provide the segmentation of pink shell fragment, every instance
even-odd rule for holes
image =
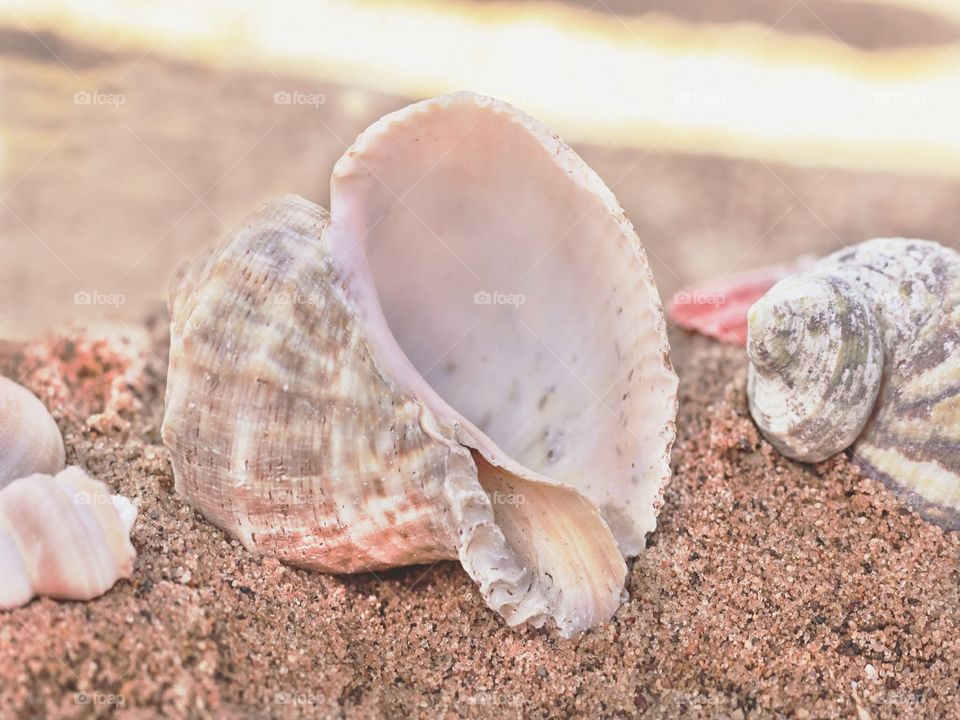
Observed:
[[[668,317],[680,327],[731,344],[745,346],[747,338],[747,315],[749,308],[775,284],[785,278],[810,266],[814,259],[810,256],[804,256],[790,263],[767,267],[717,278],[686,287],[674,294],[668,308]]]

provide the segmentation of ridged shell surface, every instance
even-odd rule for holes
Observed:
[[[878,238],[825,257],[809,270],[780,282],[750,309],[748,351],[751,362],[748,384],[752,414],[767,438],[783,453],[800,460],[819,461],[850,446],[854,458],[868,473],[884,480],[930,519],[947,528],[960,528],[960,253],[931,241]]]

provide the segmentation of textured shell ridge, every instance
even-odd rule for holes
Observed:
[[[273,411],[291,416],[317,416],[316,403],[322,403],[326,411],[342,416],[362,438],[365,430],[357,425],[353,398],[347,394],[352,377],[331,372],[336,362],[321,353],[338,350],[334,341],[315,358],[306,357],[315,349],[311,348],[299,355],[288,351],[286,357],[281,347],[296,347],[280,334],[261,336],[259,331],[268,326],[266,320],[255,324],[257,331],[246,342],[242,332],[224,333],[233,337],[230,354],[221,360],[224,365],[234,364],[253,376],[250,393],[241,398],[249,432],[241,432],[228,439],[221,438],[223,447],[217,458],[227,463],[227,475],[234,483],[217,494],[228,509],[233,492],[251,493],[234,516],[247,546],[262,550],[275,544],[293,545],[298,538],[288,526],[276,534],[254,536],[258,522],[250,517],[262,514],[272,518],[267,524],[279,526],[282,515],[273,511],[273,503],[280,499],[280,508],[290,512],[313,499],[322,468],[310,466],[322,453],[313,453],[303,467],[269,465],[267,475],[279,487],[261,488],[246,477],[259,456],[271,450],[272,436],[262,436],[257,413],[275,401],[280,407]],[[334,281],[317,282],[311,284],[325,289],[321,295],[310,295],[310,288],[291,285],[286,295],[274,294],[272,307],[260,309],[274,318],[284,312],[288,324],[335,323],[334,336],[342,341],[349,313]],[[325,502],[323,518],[316,516],[327,539],[318,544],[343,545],[343,550],[333,550],[335,556],[353,556],[345,569],[352,570],[350,562],[388,568],[392,563],[378,564],[369,556],[373,543],[367,543],[355,528],[348,534],[343,516],[349,508]],[[265,276],[270,267],[280,275],[295,266],[295,254],[272,246],[269,250],[250,258],[267,261],[259,276],[249,270],[249,296],[234,298],[227,296],[226,304],[241,309],[235,319],[245,324],[255,311],[250,304],[256,300],[254,286],[267,293],[276,287],[277,278]],[[303,210],[312,210],[301,198],[268,206],[260,215],[268,226],[280,215],[288,222],[287,206],[292,204],[291,214],[303,214],[300,230],[306,234],[314,227],[312,220],[323,216],[317,207],[315,217]],[[382,376],[374,372],[365,349],[358,344],[349,351],[367,373],[364,381],[377,387],[365,399],[381,391],[393,406],[403,407],[403,400],[392,396],[392,390]],[[301,447],[314,447],[313,436],[300,437],[279,456],[286,458],[301,456],[296,443],[306,443]],[[331,569],[305,552],[288,558],[294,562],[319,569]],[[206,312],[211,299],[195,296],[197,311]],[[318,400],[310,396],[319,381],[329,391]],[[378,473],[358,467],[358,474],[371,484]],[[407,401],[406,423],[416,422],[416,408]],[[194,326],[184,338],[187,343],[192,335],[199,343],[201,326]],[[342,438],[327,434],[330,445],[342,451]],[[283,235],[267,232],[267,242],[275,242]],[[202,487],[195,485],[186,495],[195,497]],[[179,483],[191,475],[184,470],[177,474]],[[425,497],[438,492],[438,488],[423,488]],[[174,424],[164,424],[164,433],[174,433]],[[410,513],[411,507],[396,507],[397,513]],[[168,398],[175,405],[180,402],[172,391]],[[329,272],[328,265],[319,264],[319,273]],[[249,358],[241,359],[240,351],[251,351]],[[212,278],[217,272],[211,266],[206,273]],[[221,293],[218,287],[206,285],[215,294]],[[305,367],[318,372],[314,374],[302,372]],[[367,506],[372,509],[375,502],[371,496]],[[217,385],[211,374],[211,391]],[[341,363],[353,369],[357,363]],[[210,350],[224,350],[220,344]],[[306,526],[300,530],[306,540]],[[435,559],[430,553],[423,560]]]

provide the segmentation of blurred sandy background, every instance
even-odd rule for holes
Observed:
[[[138,318],[164,300],[174,268],[270,197],[293,191],[324,204],[332,165],[361,130],[378,116],[420,97],[466,88],[504,97],[558,129],[613,188],[648,248],[664,296],[686,281],[768,263],[800,252],[822,252],[876,235],[915,235],[953,243],[957,235],[960,148],[960,7],[945,0],[843,0],[684,2],[605,0],[561,3],[415,2],[226,3],[7,0],[0,10],[0,338],[28,338],[49,327],[104,317]]]

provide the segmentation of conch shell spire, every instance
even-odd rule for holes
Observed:
[[[863,294],[843,278],[803,272],[784,280],[751,307],[748,314],[749,330],[747,349],[751,362],[748,378],[748,392],[751,411],[769,441],[784,455],[806,462],[819,462],[849,446],[861,433],[871,413],[881,382],[883,363],[883,347],[878,319]]]

